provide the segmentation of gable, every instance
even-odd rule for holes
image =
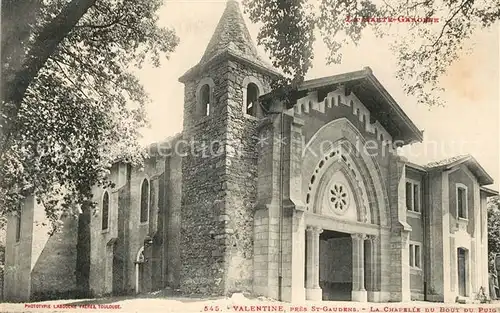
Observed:
[[[340,87],[325,95],[322,100],[318,96],[318,92],[314,91],[301,98],[297,99],[297,103],[292,110],[295,116],[313,115],[324,114],[327,121],[344,117],[351,121],[361,132],[373,135],[376,140],[392,142],[393,138],[390,134],[379,121],[374,121],[371,113],[355,94],[351,93],[346,97],[344,88]],[[337,111],[336,113],[331,114],[331,111]]]
[[[423,139],[423,134],[410,119],[382,85],[375,77],[369,67],[365,67],[363,70],[306,81],[292,91],[287,93],[287,88],[279,89],[261,97],[262,104],[267,107],[271,106],[274,100],[287,95],[289,107],[297,107],[297,101],[305,97],[316,97],[318,109],[321,110],[321,104],[324,100],[332,91],[344,90],[344,97],[351,97],[352,92],[370,113],[369,125],[373,125],[377,122],[388,132],[394,141],[401,145],[408,144],[414,142],[421,142]],[[324,104],[328,107],[328,102]],[[312,101],[311,106],[315,105]],[[315,92],[317,96],[313,96]]]

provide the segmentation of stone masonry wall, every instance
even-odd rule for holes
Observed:
[[[257,157],[258,133],[257,129],[258,120],[247,115],[243,112],[244,102],[243,92],[247,86],[242,85],[246,78],[250,77],[261,84],[260,94],[266,93],[270,90],[268,77],[262,75],[244,65],[234,62],[229,62],[227,113],[228,117],[227,130],[226,170],[225,211],[226,226],[229,233],[226,254],[226,293],[252,291],[253,243],[253,221],[257,192]]]
[[[43,250],[34,263],[31,274],[31,300],[75,297],[77,293],[77,283],[75,275],[76,257],[76,247],[78,223],[78,219],[70,217],[63,219],[63,226],[60,232],[56,233],[48,238],[44,245]],[[41,228],[35,234],[38,239],[41,239],[48,234],[46,229]]]
[[[92,294],[98,296],[107,295],[122,289],[123,277],[121,262],[123,256],[122,249],[124,241],[123,232],[123,214],[127,213],[128,203],[123,201],[123,193],[126,189],[127,195],[129,190],[128,183],[128,171],[129,169],[127,165],[118,163],[111,168],[110,180],[115,184],[114,188],[107,188],[107,192],[109,197],[108,228],[102,231],[102,222],[103,198],[105,190],[97,186],[93,188],[94,201],[97,203],[97,210],[90,215],[90,256],[89,287]]]
[[[163,203],[165,209],[162,214],[164,227],[163,233],[164,235],[164,254],[163,259],[165,262],[163,271],[164,275],[165,285],[169,286],[176,289],[180,287],[180,272],[181,268],[180,249],[181,209],[182,179],[182,158],[178,155],[174,153],[166,160],[165,169],[165,180],[164,184],[160,181],[160,191],[163,191],[163,198],[161,193],[159,202]]]
[[[269,79],[252,70],[246,65],[224,59],[206,70],[202,77],[186,83],[185,90],[185,108],[183,141],[195,143],[189,146],[182,161],[182,198],[181,257],[182,261],[181,278],[181,286],[186,292],[220,294],[252,290],[253,240],[253,217],[257,190],[257,133],[258,119],[243,114],[244,89],[243,82],[250,77],[261,85],[260,95],[269,91]],[[197,107],[196,92],[201,80],[205,81],[209,78],[214,84],[210,116],[199,116]]]
[[[31,300],[67,297],[74,298],[77,291],[77,282],[75,277],[77,220],[72,218],[64,218],[61,231],[51,236],[48,235],[49,227],[42,224],[47,222],[43,205],[37,203],[35,197],[30,196],[25,201],[22,208],[21,229],[21,234],[19,242],[15,243],[16,224],[14,216],[8,218],[5,278],[4,290],[5,301],[27,301]],[[59,264],[56,268],[53,264]]]
[[[276,121],[280,117],[276,116],[273,118],[269,118],[260,125],[260,136],[269,137],[268,144],[264,145],[258,145],[259,156],[258,159],[258,182],[257,186],[258,198],[254,220],[254,245],[253,268],[254,273],[253,290],[254,294],[261,295],[276,299],[279,299],[278,276],[279,246],[278,242],[279,220],[279,167],[275,161],[279,159],[280,153],[277,142]]]
[[[21,231],[20,241],[16,243],[16,217],[12,214],[8,216],[6,239],[5,270],[4,275],[4,299],[7,301],[29,301],[31,293],[31,260],[33,232],[33,213],[35,200],[32,196],[26,199],[22,208]]]

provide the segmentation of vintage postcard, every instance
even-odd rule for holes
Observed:
[[[497,1],[471,1],[191,0],[51,0],[43,1],[2,1],[2,97],[0,175],[2,312],[397,312],[500,313],[500,257],[499,34],[499,9]]]

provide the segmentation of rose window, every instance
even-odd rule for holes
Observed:
[[[343,185],[339,183],[335,183],[331,188],[328,195],[331,208],[339,213],[345,213],[348,208],[349,203],[349,199],[347,191],[347,188]]]

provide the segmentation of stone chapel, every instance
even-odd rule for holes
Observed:
[[[190,294],[217,295],[245,292],[285,301],[345,300],[379,302],[421,300],[445,302],[454,301],[457,296],[474,297],[481,287],[488,289],[487,230],[486,199],[499,193],[486,187],[494,181],[471,155],[465,155],[425,165],[414,164],[399,156],[395,148],[422,141],[424,136],[367,67],[358,71],[304,81],[286,102],[279,90],[271,90],[271,83],[281,75],[259,57],[236,1],[230,0],[200,61],[179,79],[185,89],[183,133],[149,146],[149,157],[141,170],[119,161],[113,165],[110,178],[116,185],[108,189],[93,188],[98,210],[83,209],[78,219],[66,218],[61,232],[48,237],[43,209],[32,196],[25,201],[21,215],[8,217],[4,294],[7,301],[32,301],[45,299],[146,293],[169,287]]]

